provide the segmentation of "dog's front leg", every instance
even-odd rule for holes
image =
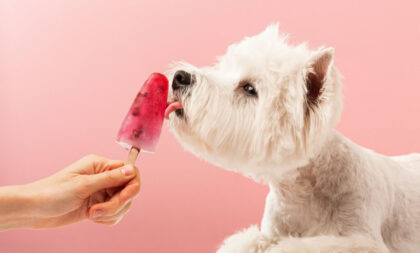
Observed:
[[[296,238],[292,237],[275,238],[270,238],[261,233],[255,225],[245,230],[227,238],[217,253],[389,253],[389,251],[383,243],[376,242],[368,237],[367,236],[357,235],[345,237],[335,236],[323,236]]]
[[[358,235],[345,237],[337,236],[321,236],[311,237],[295,238],[291,237],[285,238],[281,238],[274,246],[273,244],[268,248],[261,252],[268,253],[389,253],[389,251],[383,243],[375,241],[366,236]]]
[[[224,240],[222,247],[216,253],[255,253],[266,252],[266,249],[272,245],[273,241],[261,233],[257,226],[252,226],[247,229],[231,236]]]

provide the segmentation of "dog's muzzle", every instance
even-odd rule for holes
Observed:
[[[174,95],[173,100],[168,102],[168,105],[165,111],[165,118],[169,120],[169,114],[173,112],[180,118],[184,118],[184,110],[182,105],[182,101],[179,99],[183,96],[184,96],[190,92],[186,90],[194,84],[195,80],[195,76],[183,70],[179,70],[177,71],[176,71],[173,77],[172,85],[173,95]]]
[[[173,78],[172,87],[172,88],[174,91],[187,88],[193,84],[195,80],[194,76],[187,72],[182,70],[177,70]]]

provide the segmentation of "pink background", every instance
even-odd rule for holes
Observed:
[[[359,144],[386,154],[397,154],[420,151],[420,62],[420,19],[418,15],[420,4],[419,0],[389,1],[246,1],[242,0],[228,1],[114,1],[0,0],[0,185],[19,184],[29,182],[49,175],[87,154],[93,153],[116,159],[125,159],[126,152],[114,143],[114,137],[131,102],[143,81],[152,71],[164,71],[173,60],[185,60],[197,65],[214,63],[216,55],[222,55],[229,44],[259,32],[269,23],[279,21],[282,29],[290,34],[293,42],[309,41],[312,48],[323,44],[336,48],[336,64],[343,74],[345,105],[339,130]],[[43,231],[19,230],[0,233],[0,252],[213,252],[225,237],[237,230],[259,222],[261,218],[267,188],[237,174],[228,172],[199,160],[183,150],[170,133],[165,123],[157,154],[142,154],[137,164],[142,174],[142,192],[133,207],[120,224],[114,227],[107,227],[85,222],[63,228]]]

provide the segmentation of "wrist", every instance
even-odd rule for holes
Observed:
[[[31,227],[35,219],[35,215],[37,207],[36,202],[36,197],[33,196],[35,192],[31,191],[31,190],[29,185],[18,185],[14,186],[0,187],[0,231],[9,229],[18,228],[26,228]]]

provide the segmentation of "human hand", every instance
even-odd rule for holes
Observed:
[[[15,212],[19,217],[19,222],[13,226],[18,227],[47,228],[63,226],[74,223],[88,218],[97,223],[108,225],[113,225],[118,223],[131,206],[131,200],[139,193],[140,187],[140,179],[138,171],[135,167],[128,165],[124,166],[124,162],[115,160],[111,160],[94,155],[90,155],[83,158],[64,169],[51,176],[29,184],[20,186],[14,189],[9,189],[9,191],[19,191],[20,196],[23,200],[24,206],[15,205],[16,207],[22,209]],[[3,195],[5,191],[3,188]]]

